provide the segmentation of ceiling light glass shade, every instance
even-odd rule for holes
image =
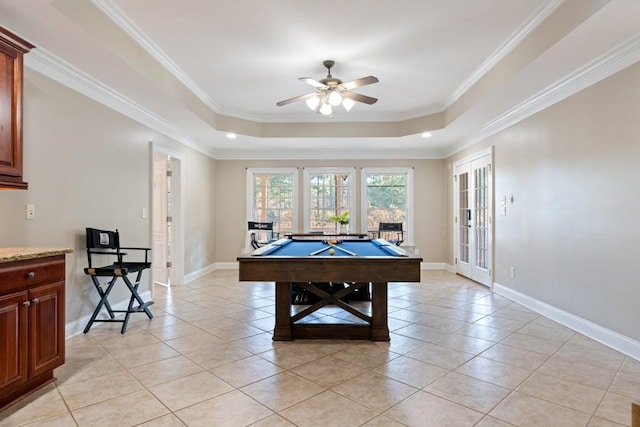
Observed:
[[[331,91],[328,97],[328,99],[329,103],[333,106],[337,106],[341,104],[342,100],[342,95],[338,92],[334,90],[335,91]]]
[[[306,105],[312,110],[316,110],[320,102],[320,100],[318,96],[312,96],[312,97],[306,99]]]
[[[348,98],[344,98],[342,102],[343,107],[344,107],[347,112],[355,105],[355,101],[352,100]]]
[[[330,115],[332,112],[332,108],[330,104],[328,103],[323,103],[320,108],[319,112],[324,115]]]

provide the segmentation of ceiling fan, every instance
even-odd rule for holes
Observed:
[[[316,88],[316,91],[308,94],[298,96],[278,102],[276,106],[283,106],[301,100],[305,100],[308,107],[313,110],[324,115],[330,115],[332,112],[332,108],[341,104],[348,112],[356,102],[360,102],[371,105],[377,102],[377,98],[375,98],[352,92],[349,90],[362,86],[379,82],[378,77],[368,76],[345,83],[331,75],[331,69],[336,63],[332,60],[324,60],[323,65],[327,70],[327,77],[318,81],[309,77],[301,77],[300,80]]]

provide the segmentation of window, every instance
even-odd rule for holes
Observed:
[[[377,231],[380,222],[402,222],[406,240],[408,245],[413,245],[413,168],[362,168],[362,223],[367,231]]]
[[[355,220],[353,216],[356,205],[355,196],[355,168],[313,168],[304,170],[305,189],[304,212],[305,231],[316,232],[340,232],[339,224],[328,219],[332,216],[340,215],[348,211],[351,215],[348,230],[353,230]]]
[[[298,170],[294,168],[271,168],[267,169],[249,168],[247,172],[247,221],[274,222],[274,231],[282,233],[289,233],[297,231],[298,183]]]

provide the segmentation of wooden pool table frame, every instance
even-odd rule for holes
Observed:
[[[412,255],[400,257],[381,257],[275,256],[246,256],[238,257],[240,281],[264,281],[275,282],[275,324],[273,340],[292,340],[298,338],[326,338],[369,339],[373,341],[389,341],[387,300],[387,282],[420,282],[420,265],[422,258]],[[320,308],[331,303],[364,320],[367,324],[346,323],[316,324],[298,322],[303,318]],[[323,298],[323,300],[292,316],[291,284],[295,282],[301,284],[311,292]],[[370,284],[372,289],[371,316],[361,312],[341,299],[357,288]],[[313,282],[339,282],[352,283],[347,288],[331,295],[310,284]]]

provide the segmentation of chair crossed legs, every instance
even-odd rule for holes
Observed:
[[[150,320],[154,317],[148,307],[153,304],[153,301],[145,302],[138,293],[138,288],[142,277],[143,271],[150,268],[151,264],[148,257],[149,248],[120,247],[118,230],[110,231],[87,228],[86,232],[88,267],[84,269],[85,274],[89,275],[100,297],[101,298],[83,332],[88,333],[94,322],[119,322],[123,323],[121,330],[122,335],[126,332],[128,326],[129,318],[132,313],[144,312]],[[108,299],[110,294],[119,278],[124,282],[131,294],[128,305],[126,310],[114,310],[111,306]],[[97,256],[104,255],[116,257],[116,262],[102,267],[93,267],[93,255]],[[123,261],[127,253],[121,250],[134,251],[144,251],[144,261]],[[97,317],[104,307],[107,311],[109,319],[98,319]],[[102,286],[99,281],[100,276],[112,278]],[[116,313],[126,313],[123,319],[116,318]],[[136,274],[134,283],[129,279],[128,274]]]

